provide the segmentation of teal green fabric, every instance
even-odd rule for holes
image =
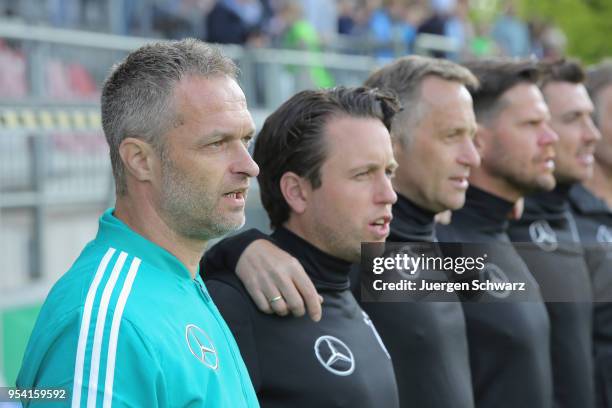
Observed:
[[[170,253],[136,233],[113,215],[113,209],[108,209],[101,218],[98,233],[94,241],[90,242],[70,269],[54,286],[44,304],[27,347],[17,382],[18,387],[63,388],[68,389],[73,407],[229,407],[234,408],[259,406],[245,366],[233,336],[209,296],[198,273],[194,280],[183,264]],[[53,403],[40,403],[41,407],[69,406],[67,401]],[[31,403],[25,406],[34,407],[40,404]]]
[[[0,312],[0,332],[2,335],[0,342],[3,350],[0,350],[3,354],[0,360],[3,364],[3,371],[4,377],[8,386],[14,386],[24,353],[26,347],[27,341],[30,336],[41,307],[40,303],[38,304],[11,308]]]

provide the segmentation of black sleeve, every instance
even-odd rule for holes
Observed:
[[[240,257],[247,247],[253,242],[259,239],[264,239],[271,240],[269,236],[256,229],[250,229],[241,233],[231,236],[220,241],[206,252],[200,263],[200,272],[203,279],[206,279],[205,274],[208,275],[217,271],[225,270],[235,272],[238,261]]]
[[[206,282],[207,288],[214,302],[231,331],[236,341],[254,387],[255,391],[259,392],[261,385],[261,380],[257,350],[257,343],[254,329],[253,318],[254,306],[250,300],[245,298],[246,295],[239,289],[228,283],[223,281],[213,279]]]

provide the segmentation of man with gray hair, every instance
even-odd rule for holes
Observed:
[[[55,284],[43,306],[29,342],[17,383],[20,388],[61,389],[62,405],[95,407],[126,406],[151,407],[183,406],[206,407],[259,407],[245,366],[233,337],[212,301],[199,275],[199,261],[210,239],[238,228],[244,223],[244,205],[250,177],[257,176],[258,168],[246,150],[254,132],[253,120],[247,109],[245,97],[236,80],[236,66],[215,48],[193,39],[147,45],[133,52],[115,68],[105,83],[102,94],[102,124],[109,146],[117,194],[116,205],[101,216],[97,237],[87,245],[69,271]],[[24,400],[26,406],[35,406],[39,400]]]

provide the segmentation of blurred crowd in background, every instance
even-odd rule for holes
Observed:
[[[413,52],[414,41],[419,32],[446,36],[454,41],[459,52],[443,56],[459,60],[471,56],[505,55],[518,57],[534,55],[539,58],[555,57],[562,54],[566,42],[564,34],[549,22],[540,20],[526,21],[517,16],[516,7],[513,1],[500,1],[495,15],[482,18],[474,9],[483,1],[455,0],[121,0],[97,1],[93,0],[0,0],[1,11],[5,18],[14,18],[30,24],[45,24],[57,27],[103,31],[119,34],[176,39],[190,36],[217,43],[236,44],[258,47],[293,48],[315,50],[329,50],[371,55],[386,58]]]
[[[517,14],[517,1],[506,0],[149,0],[0,0],[0,19],[29,25],[92,31],[131,36],[173,39],[193,37],[216,43],[241,45],[247,48],[274,48],[373,56],[382,64],[393,58],[417,52],[415,45],[422,34],[433,34],[444,40],[447,47],[429,54],[460,61],[476,57],[497,56],[555,58],[563,55],[566,42],[565,34],[550,22],[534,19],[528,22]],[[73,56],[63,50],[51,54],[44,64],[45,90],[41,95],[57,100],[98,100],[100,84],[108,69],[98,58],[81,53]],[[0,98],[21,99],[32,95],[31,80],[28,76],[28,57],[21,44],[0,39]],[[338,83],[338,78],[325,69],[316,66],[310,71],[312,86],[328,87]],[[487,13],[482,10],[494,3]]]

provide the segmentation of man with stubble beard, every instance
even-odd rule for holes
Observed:
[[[556,187],[551,191],[539,192],[526,197],[524,213],[520,219],[511,223],[509,234],[522,258],[533,273],[541,288],[551,323],[551,353],[555,407],[593,407],[594,401],[592,346],[592,293],[589,275],[575,222],[570,210],[569,191],[575,183],[586,180],[592,173],[594,143],[599,139],[599,134],[592,121],[593,105],[584,86],[584,73],[578,62],[562,60],[550,63],[542,63],[542,80],[541,89],[551,114],[551,126],[560,139],[556,146],[555,171]]]
[[[495,279],[526,284],[524,292],[486,290],[472,295],[479,301],[466,300],[462,304],[466,321],[470,361],[476,406],[484,408],[552,407],[552,395],[548,316],[538,288],[529,270],[511,245],[507,232],[509,218],[517,201],[531,191],[550,190],[556,185],[553,173],[554,144],[558,138],[548,125],[550,114],[537,84],[539,71],[532,62],[496,59],[465,64],[480,81],[480,88],[471,89],[478,126],[475,141],[481,157],[481,166],[472,171],[465,206],[453,213],[451,225],[437,227],[438,239],[442,242],[477,243],[490,256],[479,276],[483,279]]]

